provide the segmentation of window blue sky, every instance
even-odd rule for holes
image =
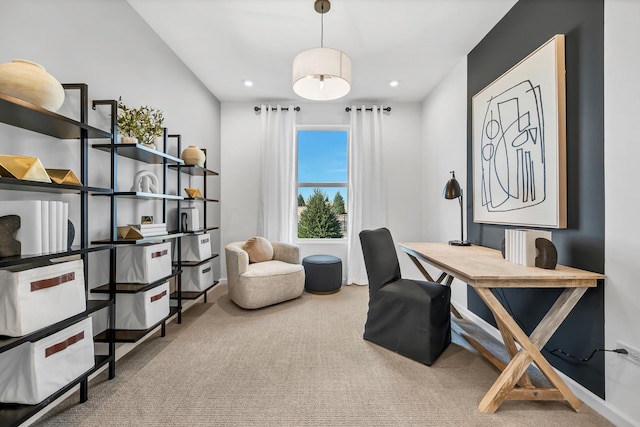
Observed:
[[[348,132],[344,130],[300,130],[297,135],[298,139],[298,182],[315,183],[347,183],[348,152]],[[347,198],[346,188],[324,187],[320,185],[331,201],[338,190],[346,201]],[[306,199],[313,193],[313,188],[302,188],[298,191]]]

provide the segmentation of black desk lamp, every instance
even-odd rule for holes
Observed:
[[[458,198],[460,206],[461,240],[452,240],[448,242],[450,245],[461,246],[469,246],[472,244],[469,242],[464,240],[463,231],[463,209],[462,198],[463,192],[458,182],[455,177],[455,171],[450,171],[452,174],[452,178],[448,180],[443,191],[443,197],[446,199],[453,199]]]

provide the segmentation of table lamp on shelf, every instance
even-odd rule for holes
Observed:
[[[450,245],[461,246],[469,246],[472,244],[470,242],[464,240],[463,225],[463,206],[462,202],[463,192],[458,182],[455,177],[455,171],[450,171],[452,178],[448,180],[443,191],[443,197],[446,199],[459,199],[460,208],[461,240],[452,240],[448,242]]]

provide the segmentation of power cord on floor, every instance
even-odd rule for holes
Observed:
[[[595,349],[589,356],[585,358],[581,358],[577,357],[558,348],[551,350],[546,347],[542,348],[552,354],[558,353],[566,357],[582,362],[587,362],[598,352],[612,352],[620,354],[628,354],[627,350],[623,348],[613,349]],[[496,295],[503,305],[515,321],[526,334],[529,335],[529,333],[522,322],[515,316],[506,296],[503,289],[497,289]]]
[[[559,353],[565,356],[582,362],[586,362],[590,360],[594,356],[596,352],[612,352],[620,354],[628,354],[627,350],[622,348],[616,349],[595,349],[591,354],[591,355],[586,358],[580,358],[572,355],[560,349],[556,348],[557,349],[550,350],[546,349],[551,353]]]

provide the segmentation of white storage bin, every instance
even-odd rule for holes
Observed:
[[[0,402],[8,403],[35,404],[39,403],[89,370],[94,366],[94,348],[91,319],[85,319],[51,335],[34,342],[27,342],[0,354]]]
[[[183,271],[181,281],[182,291],[191,292],[196,292],[203,291],[214,283],[213,265],[212,261],[208,261],[200,265],[191,267],[187,266],[183,266]]]
[[[172,271],[171,252],[171,242],[149,245],[129,245],[117,248],[116,267],[116,281],[119,283],[151,283],[171,275]]]
[[[0,271],[0,335],[16,337],[28,334],[37,330],[85,311],[86,307],[83,266],[83,260],[76,260],[32,268],[34,266],[24,265],[11,267]]]
[[[147,329],[159,322],[169,314],[170,299],[169,282],[163,284],[146,291],[135,293],[120,293],[116,294],[116,329],[141,330]]]
[[[199,262],[211,257],[211,237],[210,233],[205,233],[203,234],[199,234],[182,237],[181,241],[182,255],[182,261],[194,261]],[[174,255],[174,259],[177,259],[177,253]]]

